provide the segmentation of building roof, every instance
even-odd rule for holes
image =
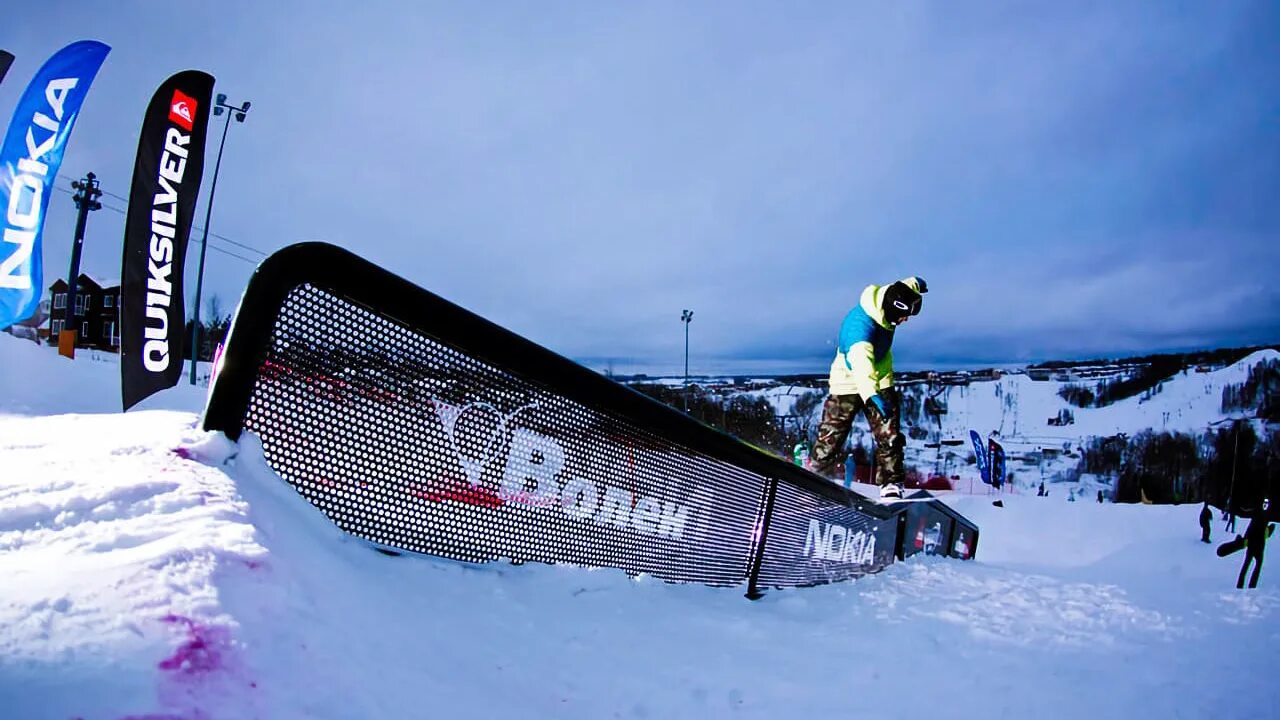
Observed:
[[[80,276],[86,277],[94,281],[100,288],[107,289],[121,286],[120,279],[109,276],[100,276],[95,274],[83,273]]]
[[[106,290],[112,289],[120,287],[120,279],[106,279],[87,273],[81,273],[78,277],[80,281],[88,280],[101,289]],[[66,286],[66,282],[63,278],[58,278],[48,287],[51,291],[58,289],[60,285],[63,290]]]

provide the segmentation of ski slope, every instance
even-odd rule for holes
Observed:
[[[1268,349],[1254,352],[1234,364],[1204,373],[1188,369],[1162,382],[1156,392],[1140,394],[1100,408],[1077,408],[1057,394],[1068,383],[1094,388],[1098,380],[1034,380],[1022,371],[1005,372],[998,380],[974,380],[970,384],[930,388],[922,382],[905,386],[902,392],[914,394],[922,401],[933,389],[947,412],[937,419],[922,415],[909,422],[928,431],[928,439],[909,439],[906,449],[906,464],[926,474],[938,473],[958,478],[957,489],[983,489],[969,439],[969,430],[976,430],[983,439],[994,433],[1009,454],[1008,470],[1014,474],[1014,491],[1025,492],[1042,482],[1062,484],[1059,495],[1074,489],[1077,495],[1092,497],[1099,484],[1097,479],[1085,477],[1076,483],[1074,471],[1079,462],[1079,451],[1092,437],[1133,436],[1144,430],[1202,435],[1233,417],[1243,417],[1244,412],[1224,413],[1221,409],[1224,387],[1244,383],[1254,365],[1280,359],[1280,352]],[[749,393],[769,400],[780,415],[791,413],[796,399],[813,388],[785,385]],[[854,422],[851,442],[871,449],[875,446],[865,421]],[[1075,419],[1070,425],[1056,426],[1047,422],[1065,408]],[[821,417],[820,404],[809,419],[809,427],[816,428]],[[958,445],[929,448],[940,440],[958,441]]]
[[[1233,589],[1240,556],[1222,559],[1199,540],[1198,506],[1123,506],[1010,495],[998,509],[986,497],[954,495],[948,500],[983,529],[976,562],[917,557],[854,583],[772,593],[753,604],[738,590],[672,585],[619,572],[530,565],[473,566],[427,557],[385,557],[343,534],[271,474],[251,436],[237,445],[194,429],[204,392],[184,385],[151,399],[144,410],[120,414],[117,364],[58,358],[53,351],[0,334],[0,630],[0,718],[8,719],[195,720],[229,719],[850,717],[867,718],[1259,718],[1280,716],[1280,688],[1273,681],[1280,644],[1280,589],[1270,568],[1255,591]]]

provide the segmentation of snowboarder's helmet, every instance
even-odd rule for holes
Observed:
[[[909,316],[917,315],[920,311],[922,300],[922,295],[903,282],[897,281],[890,285],[885,291],[882,302],[882,308],[886,320],[896,326]]]

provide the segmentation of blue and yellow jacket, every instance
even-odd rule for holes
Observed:
[[[860,395],[864,400],[893,385],[893,361],[891,347],[895,329],[885,319],[882,307],[883,295],[887,286],[868,285],[862,292],[859,304],[850,311],[843,320],[839,333],[837,353],[831,367],[829,381],[830,393],[834,395]],[[921,285],[916,277],[904,278],[902,282],[918,292]]]

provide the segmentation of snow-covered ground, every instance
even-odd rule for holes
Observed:
[[[693,717],[1024,718],[1280,718],[1280,687],[1274,681],[1280,646],[1280,588],[1272,570],[1252,592],[1233,589],[1240,556],[1221,559],[1199,541],[1198,506],[1121,506],[1012,495],[995,508],[986,497],[954,495],[947,500],[983,529],[976,562],[917,557],[854,583],[780,592],[750,603],[739,590],[672,585],[615,572],[544,566],[472,566],[425,557],[387,557],[344,535],[267,469],[252,438],[235,445],[195,429],[204,390],[182,385],[124,416],[119,408],[118,365],[84,359],[69,363],[47,348],[0,336],[0,719],[209,720],[224,718],[666,718]]]

